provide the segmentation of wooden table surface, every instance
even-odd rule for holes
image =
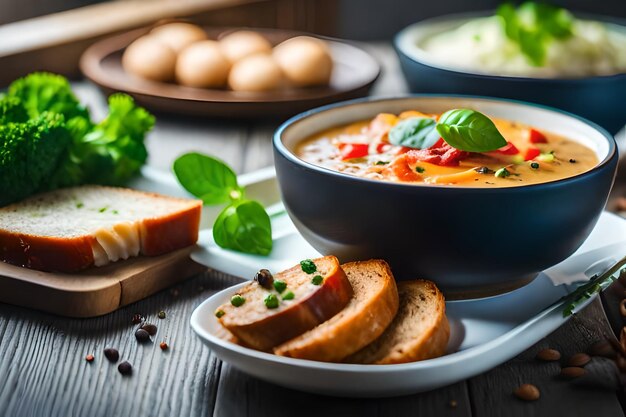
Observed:
[[[312,395],[280,387],[252,378],[217,359],[192,332],[188,322],[193,309],[213,293],[240,280],[213,271],[209,272],[106,316],[92,319],[67,319],[0,303],[0,416],[12,417],[33,416],[255,416],[499,416],[622,416],[623,412],[614,390],[584,387],[558,378],[559,363],[540,363],[533,358],[539,349],[550,347],[560,350],[564,357],[587,349],[590,344],[612,334],[598,301],[551,335],[512,360],[482,375],[432,392],[387,399],[347,399]],[[278,122],[247,124],[239,122],[203,121],[159,116],[156,128],[149,138],[150,165],[167,170],[176,156],[192,149],[215,155],[230,163],[240,174],[272,164],[270,137]],[[389,45],[369,45],[369,49],[383,62],[385,71],[373,94],[393,95],[407,91]],[[153,343],[139,346],[133,335],[132,315],[140,312],[159,327]],[[75,85],[79,95],[89,103],[97,117],[103,114],[104,99],[93,86],[81,81]],[[125,378],[103,357],[105,347],[117,347],[122,358],[133,364],[134,374]],[[522,383],[532,383],[539,387],[542,398],[532,403],[521,402],[511,392]],[[594,358],[591,368],[602,382],[611,378],[601,373],[613,365],[603,358]],[[162,352],[158,345],[164,339],[171,347]],[[96,359],[90,364],[83,357],[92,353]],[[161,309],[168,315],[164,320],[156,317]]]

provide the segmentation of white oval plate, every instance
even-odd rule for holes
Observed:
[[[626,253],[626,221],[610,213],[603,213],[596,227],[587,241],[572,257],[539,275],[531,284],[512,292],[490,298],[446,302],[446,310],[451,326],[451,336],[447,355],[434,359],[400,365],[363,365],[328,363],[282,357],[250,349],[225,341],[219,337],[220,325],[214,316],[215,309],[230,298],[243,283],[224,290],[207,299],[193,312],[190,322],[193,329],[220,359],[251,375],[276,384],[309,392],[337,396],[364,397],[382,397],[403,395],[430,390],[466,379],[486,371],[514,357],[565,323],[567,319],[562,316],[563,304],[558,301],[576,287],[572,283],[601,271]],[[262,259],[228,251],[221,252],[212,247],[207,234],[203,249],[192,258],[211,267],[219,265],[231,273],[244,272],[248,278],[254,265],[258,268],[265,267]],[[307,248],[296,244],[298,239],[303,240],[293,228],[291,236],[284,227],[281,234],[291,242],[290,246],[271,253],[275,262],[291,259],[292,264],[309,256],[294,252],[294,248]],[[227,262],[222,256],[222,252],[228,254]],[[587,269],[595,260],[594,268]]]

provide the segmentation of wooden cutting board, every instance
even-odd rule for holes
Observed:
[[[139,257],[96,268],[92,268],[73,274],[43,272],[15,266],[0,262],[0,302],[36,309],[64,316],[85,318],[103,315],[146,297],[203,271],[207,268],[197,264],[188,257],[195,246],[156,257]]]

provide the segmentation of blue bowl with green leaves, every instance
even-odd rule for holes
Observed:
[[[624,103],[626,90],[626,22],[595,16],[587,16],[577,20],[562,9],[553,9],[545,13],[537,12],[540,28],[553,28],[550,32],[520,29],[516,22],[515,9],[500,9],[496,17],[492,12],[445,16],[421,21],[409,26],[396,35],[394,42],[403,73],[413,93],[441,93],[481,95],[517,99],[556,107],[584,117],[600,125],[612,133],[619,131],[626,123],[626,107]],[[586,31],[598,38],[597,45],[590,41],[567,38],[573,20],[576,33]]]
[[[482,294],[510,290],[529,282],[542,270],[567,258],[583,243],[594,227],[605,205],[615,177],[618,155],[614,138],[603,128],[578,116],[540,105],[502,99],[466,96],[417,95],[398,98],[355,100],[315,109],[288,120],[276,132],[273,141],[277,177],[286,210],[301,234],[319,253],[336,255],[343,262],[381,257],[389,262],[397,279],[430,278],[446,291]],[[398,114],[408,109],[438,115],[451,109],[473,109],[488,116],[514,121],[558,134],[585,145],[594,151],[599,162],[591,169],[575,176],[540,184],[498,188],[480,188],[433,184],[424,185],[376,180],[352,175],[307,162],[297,156],[298,145],[304,140],[327,129],[374,118],[379,113]]]

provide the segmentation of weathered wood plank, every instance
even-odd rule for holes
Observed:
[[[620,416],[624,415],[614,391],[580,387],[570,381],[559,378],[561,366],[569,356],[579,352],[585,352],[592,343],[601,339],[610,334],[610,330],[603,316],[601,304],[595,301],[588,308],[571,319],[567,324],[514,359],[492,370],[469,381],[469,389],[475,416],[502,416],[505,411],[508,417],[523,416]],[[523,383],[535,384],[541,392],[541,398],[533,402],[523,402],[512,395],[513,390]],[[560,350],[563,359],[559,362],[541,362],[534,359],[537,352],[548,347]],[[596,367],[597,372],[611,372],[612,367]],[[614,375],[596,375],[598,379],[611,379]]]
[[[244,417],[285,417],[297,415],[301,417],[340,416],[350,417],[405,416],[471,416],[470,404],[465,382],[434,391],[410,396],[380,399],[358,399],[342,398],[310,394],[282,387],[253,378],[227,364],[223,364],[218,389],[214,416],[219,417],[233,416]],[[456,406],[449,405],[452,400],[456,401]]]
[[[221,364],[191,331],[188,321],[194,308],[214,292],[238,281],[222,274],[207,272],[178,286],[108,315],[93,319],[68,319],[6,305],[0,304],[0,395],[0,416],[125,416],[136,415],[169,416],[173,415],[204,416],[212,414]],[[160,328],[152,343],[139,345],[133,334],[135,327],[131,322],[132,315],[138,312],[144,314],[148,320]],[[120,352],[121,360],[128,360],[133,366],[133,376],[125,377],[118,373],[117,366],[106,361],[102,350],[107,347],[116,347]],[[170,350],[163,352],[158,345],[164,339],[170,346]],[[83,357],[90,353],[96,357],[93,363],[87,363]],[[160,320],[156,316],[161,309],[167,313],[166,319]]]

